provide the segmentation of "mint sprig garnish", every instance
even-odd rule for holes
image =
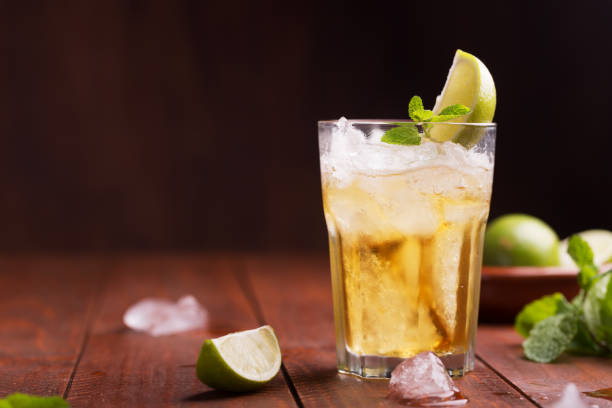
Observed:
[[[408,145],[420,145],[423,136],[430,138],[429,131],[433,125],[432,122],[444,122],[468,114],[471,110],[464,105],[458,104],[448,106],[442,109],[438,115],[435,115],[433,111],[425,109],[421,98],[415,95],[410,99],[408,110],[409,116],[414,122],[404,122],[390,123],[398,127],[387,130],[380,141],[391,144]]]
[[[612,270],[599,274],[598,269],[593,262],[593,253],[587,242],[578,235],[569,238],[568,253],[579,268],[577,280],[581,289],[578,295],[569,303],[560,292],[543,297],[526,305],[516,317],[515,328],[526,340],[522,343],[526,357],[534,361],[547,363],[553,361],[566,351],[578,354],[599,355],[612,355]]]

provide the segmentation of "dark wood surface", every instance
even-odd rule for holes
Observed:
[[[320,255],[263,255],[226,253],[222,254],[197,254],[74,256],[13,255],[0,257],[0,397],[17,391],[43,395],[64,395],[73,407],[238,406],[252,407],[399,406],[386,398],[388,381],[382,380],[365,380],[336,373],[331,291],[327,258]],[[522,358],[521,339],[509,326],[480,325],[475,370],[456,382],[473,407],[518,407],[545,406],[558,398],[565,384],[573,381],[581,391],[591,391],[612,386],[612,359],[564,356],[555,364],[536,364]],[[278,336],[283,354],[283,367],[278,376],[260,392],[236,394],[215,391],[200,383],[195,376],[194,367],[203,339],[255,327],[264,323],[272,324]],[[156,338],[129,330],[121,322],[126,307],[143,298],[151,296],[175,299],[187,293],[194,294],[208,310],[210,319],[207,328],[177,335]],[[590,398],[589,403],[612,408],[612,401]]]

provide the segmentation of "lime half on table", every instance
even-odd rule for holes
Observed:
[[[437,115],[445,107],[457,104],[465,105],[471,109],[470,113],[452,121],[458,123],[490,123],[493,119],[496,106],[496,88],[492,77],[486,66],[475,56],[461,50],[457,50],[445,84],[442,93],[437,97],[433,112]],[[478,142],[485,128],[474,126],[460,128],[436,123],[431,130],[431,138],[437,142],[454,141],[469,148]]]
[[[267,325],[256,329],[233,333],[218,338],[206,340],[203,345],[196,366],[196,375],[205,384],[215,389],[239,392],[251,391],[260,388],[277,375],[281,365],[281,354],[278,341],[272,328]]]

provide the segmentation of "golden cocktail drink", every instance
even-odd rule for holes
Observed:
[[[473,367],[473,345],[477,320],[483,238],[491,194],[495,127],[483,126],[481,142],[470,148],[451,142],[440,143],[425,141],[417,146],[397,146],[380,143],[379,138],[386,125],[381,122],[354,122],[343,120],[336,122],[319,122],[324,210],[329,233],[338,361],[340,371],[371,377],[387,376],[399,360],[427,350],[436,352],[454,375],[460,375]]]

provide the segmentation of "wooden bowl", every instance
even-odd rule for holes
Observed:
[[[480,322],[504,323],[513,322],[515,317],[524,305],[540,297],[557,292],[561,292],[570,300],[578,293],[579,289],[576,278],[577,274],[577,269],[562,267],[518,267],[483,266],[479,317]]]

